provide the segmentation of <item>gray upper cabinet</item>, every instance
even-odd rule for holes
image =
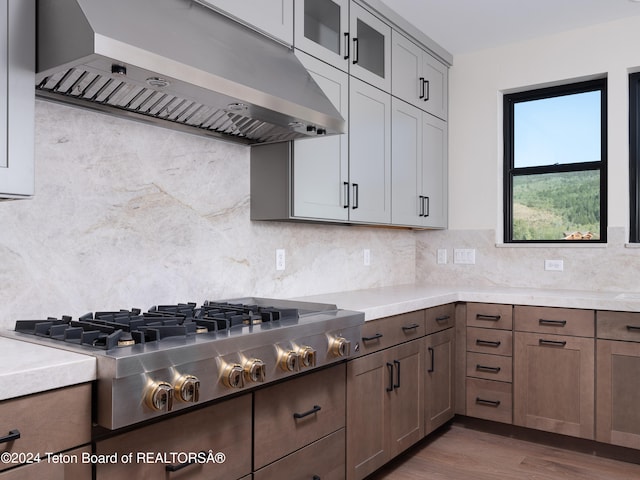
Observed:
[[[447,224],[447,123],[400,100],[392,98],[392,224],[397,225],[430,228],[445,228]]]
[[[398,32],[393,31],[392,40],[392,94],[405,101],[444,120],[447,120],[448,78],[448,67],[436,59],[427,52]]]
[[[293,45],[293,0],[198,0],[217,10],[274,38],[289,45]]]
[[[20,198],[34,195],[34,134],[35,82],[34,74],[35,68],[35,0],[5,0],[0,7],[0,36],[2,40],[0,51],[0,63],[2,70],[0,77],[0,165],[0,198]]]

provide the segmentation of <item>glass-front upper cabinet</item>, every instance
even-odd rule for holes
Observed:
[[[357,3],[346,0],[296,0],[294,5],[295,29],[295,47],[335,67],[339,68],[364,81],[388,92],[391,86],[391,28],[386,24]]]
[[[295,0],[294,5],[295,27],[295,47],[340,69],[348,72],[349,62],[349,0]]]

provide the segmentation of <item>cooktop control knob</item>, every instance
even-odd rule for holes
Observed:
[[[223,370],[222,377],[222,381],[224,385],[230,388],[244,388],[244,370],[242,366],[238,364],[227,364]]]
[[[261,360],[257,359],[251,359],[246,362],[244,366],[245,379],[249,382],[264,382],[266,379],[266,367],[265,363]]]
[[[172,385],[166,382],[152,382],[148,388],[146,398],[146,403],[153,411],[164,411],[168,412],[172,411],[173,405],[173,392],[174,390]]]
[[[199,396],[200,382],[198,378],[192,375],[182,375],[176,383],[175,389],[175,393],[178,399],[184,402],[192,402],[194,403],[199,401]]]
[[[333,337],[330,341],[330,352],[335,356],[340,357],[344,357],[350,355],[350,341],[342,337]]]
[[[305,368],[312,367],[316,367],[316,350],[309,346],[303,346],[298,349],[298,354],[300,359],[301,367]]]
[[[290,372],[294,372],[299,371],[299,354],[295,351],[290,350],[286,351],[282,351],[280,355],[280,367],[285,371]]]

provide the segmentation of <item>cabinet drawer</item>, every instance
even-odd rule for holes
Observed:
[[[421,310],[408,313],[365,322],[362,328],[362,340],[360,343],[360,354],[365,354],[370,353],[421,337],[425,335],[425,311]]]
[[[91,384],[83,384],[57,390],[36,394],[0,402],[0,436],[8,435],[12,431],[17,429],[20,433],[20,438],[0,445],[0,451],[4,452],[19,453],[43,454],[47,452],[58,452],[91,442]],[[17,464],[5,463],[0,463],[0,471]],[[62,412],[74,411],[74,415],[66,415]]]
[[[444,305],[435,307],[425,310],[426,328],[426,335],[446,329],[455,325],[455,304]]]
[[[507,356],[512,356],[512,332],[505,330],[498,330],[482,328],[467,327],[467,351]]]
[[[345,396],[346,368],[344,363],[336,366],[300,377],[293,380],[257,391],[254,397],[254,467],[260,468],[345,426]]]
[[[508,383],[470,378],[466,378],[466,413],[468,416],[506,423],[512,424],[512,384]]]
[[[515,330],[529,332],[589,337],[594,337],[595,331],[594,310],[586,310],[546,307],[516,306],[514,310],[515,324]]]
[[[640,313],[633,312],[598,311],[596,315],[597,317],[597,338],[617,340],[640,342]]]
[[[103,440],[96,443],[96,453],[104,455],[117,454],[117,458],[133,453],[134,462],[130,463],[119,462],[99,464],[96,468],[96,480],[145,479],[200,479],[235,480],[251,472],[251,444],[247,439],[251,438],[251,394],[246,394],[239,397],[180,415]],[[166,463],[160,460],[149,463],[134,461],[138,452],[150,452],[160,454],[172,452],[223,452],[227,456],[223,464],[210,462],[188,465],[174,473],[167,472],[166,466],[181,467],[179,463]],[[173,458],[168,456],[167,462]]]
[[[513,308],[511,305],[495,304],[471,303],[467,303],[467,326],[502,329],[511,330],[513,322]]]
[[[505,382],[512,382],[512,357],[468,352],[467,355],[466,376]]]
[[[253,480],[280,480],[284,479],[291,480],[308,480],[319,477],[323,480],[343,480],[345,473],[345,429],[341,429],[336,432],[315,442],[310,445],[263,468],[254,473]]]
[[[91,448],[88,444],[87,446],[66,452],[62,455],[58,457],[52,455],[49,462],[47,456],[42,457],[40,462],[24,466],[0,473],[0,480],[31,480],[36,479],[59,480],[69,480],[88,479],[92,478],[92,468],[91,463],[83,462],[82,454],[91,454]],[[58,460],[62,463],[55,463],[54,459]]]

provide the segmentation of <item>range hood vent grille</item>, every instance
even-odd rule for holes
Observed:
[[[148,85],[139,85],[117,78],[117,74],[110,76],[96,73],[84,68],[71,68],[44,78],[36,87],[40,96],[101,110],[117,109],[132,115],[146,117],[152,121],[162,120],[200,130],[204,133],[216,136],[231,136],[240,141],[246,140],[246,143],[289,141],[301,136],[294,130],[244,116],[239,112],[211,107],[190,99],[180,97]]]

